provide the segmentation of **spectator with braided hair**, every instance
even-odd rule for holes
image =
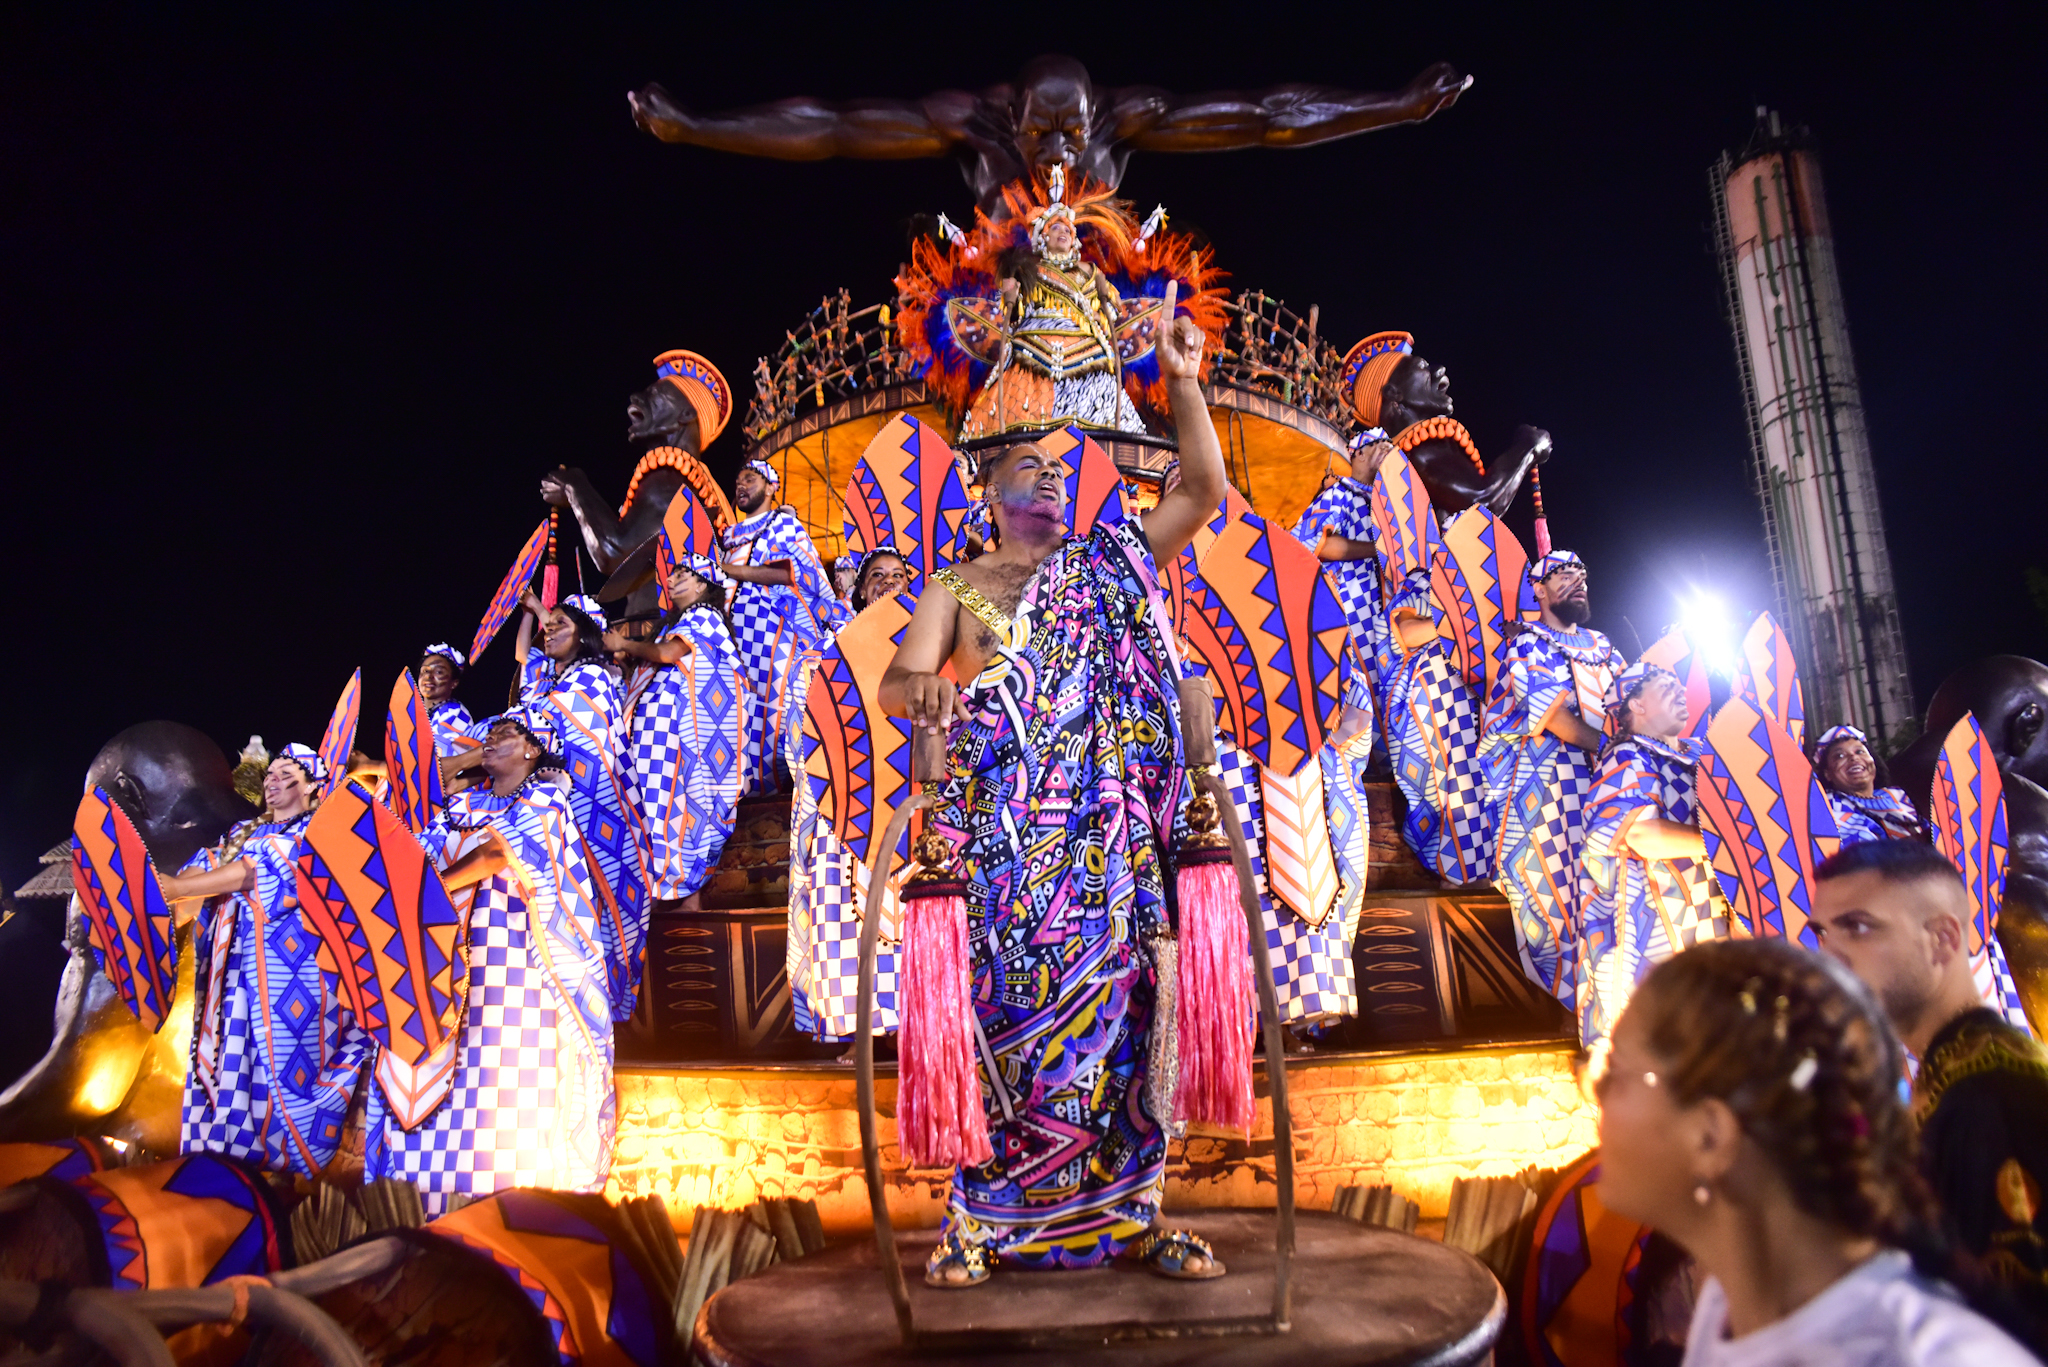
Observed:
[[[1612,1035],[1608,1070],[1595,1084],[1601,1107],[1601,1199],[1609,1209],[1653,1226],[1689,1250],[1705,1274],[1684,1357],[1686,1367],[1778,1367],[1779,1363],[1852,1367],[2019,1367],[2033,1360],[2010,1335],[1971,1309],[1941,1280],[1955,1265],[1941,1255],[1929,1194],[1915,1164],[1912,1124],[1897,1093],[1904,1055],[1868,992],[1841,965],[1781,940],[1735,940],[1702,945],[1659,965],[1637,988]]]
[[[1846,846],[1818,868],[1811,924],[1826,951],[1842,961],[1873,991],[1903,1042],[1920,1061],[1912,1092],[1923,1170],[1938,1199],[1946,1227],[1964,1250],[2035,1315],[2048,1323],[2048,1216],[2041,1191],[2048,1178],[2048,1053],[2029,1033],[1986,1006],[1972,971],[1969,943],[1973,906],[1956,868],[1932,845],[1901,838]]]

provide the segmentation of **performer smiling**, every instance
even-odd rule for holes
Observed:
[[[734,480],[734,503],[744,520],[718,534],[724,575],[737,582],[731,605],[731,629],[749,685],[746,792],[763,793],[776,790],[785,704],[795,663],[804,651],[817,649],[852,613],[833,592],[815,548],[797,515],[785,505],[769,502],[781,479],[766,461],[748,460]]]
[[[1138,522],[1103,520],[1085,538],[1065,539],[1063,464],[1035,442],[1011,446],[985,458],[981,479],[997,538],[994,551],[968,565],[932,571],[880,691],[889,712],[939,730],[959,721],[933,827],[962,844],[977,1033],[985,1040],[982,1082],[993,1157],[956,1171],[943,1235],[926,1274],[938,1286],[980,1282],[995,1255],[1033,1266],[1090,1266],[1113,1256],[1155,1220],[1163,1181],[1165,1134],[1143,1101],[1155,984],[1142,942],[1166,914],[1165,850],[1183,777],[1176,658],[1156,566],[1184,548],[1225,497],[1221,450],[1197,381],[1203,336],[1190,320],[1177,317],[1158,344],[1181,444],[1182,482]],[[1161,1274],[1206,1278],[1222,1271],[1207,1246],[1185,1234],[1154,1230],[1136,1250]],[[939,672],[950,661],[963,689]]]
[[[1816,743],[1814,767],[1828,791],[1845,846],[1890,838],[1927,840],[1926,829],[1906,792],[1898,788],[1881,786],[1885,777],[1881,761],[1870,751],[1865,733],[1852,725],[1836,725],[1822,734]]]
[[[1698,943],[1730,937],[1730,914],[1717,892],[1698,823],[1695,771],[1703,743],[1682,738],[1690,715],[1684,685],[1672,672],[1640,660],[1617,674],[1604,699],[1606,713],[1616,718],[1620,733],[1601,758],[1590,799],[1578,875],[1579,967],[1577,1001],[1583,1042],[1592,1046],[1606,1040],[1638,981],[1659,963]]]
[[[434,643],[425,649],[417,673],[417,687],[421,698],[429,708],[436,752],[442,758],[450,758],[477,747],[481,742],[474,719],[466,707],[454,697],[467,661],[462,651],[446,643]]]
[[[205,897],[195,941],[195,1000],[192,1051],[181,1112],[180,1152],[223,1152],[275,1170],[315,1176],[334,1160],[359,1070],[369,1053],[367,1037],[341,1027],[339,1000],[326,994],[315,949],[299,917],[295,853],[327,774],[326,762],[305,745],[290,744],[271,761],[263,781],[266,817],[234,829],[225,841],[194,856],[179,875],[159,879],[163,894],[173,902]]]
[[[1579,851],[1584,839],[1585,807],[1593,782],[1592,761],[1604,745],[1602,698],[1625,662],[1603,634],[1591,629],[1586,567],[1575,553],[1560,549],[1530,564],[1527,572],[1542,614],[1504,644],[1501,668],[1486,708],[1480,754],[1487,773],[1489,799],[1500,815],[1495,882],[1511,904],[1524,971],[1535,982],[1568,1004],[1576,999],[1573,917]]]

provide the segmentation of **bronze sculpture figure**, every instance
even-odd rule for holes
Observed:
[[[716,113],[693,112],[656,84],[628,96],[636,122],[662,140],[785,160],[930,158],[948,155],[958,160],[980,207],[993,217],[1005,216],[1000,186],[1057,164],[1115,190],[1133,151],[1198,152],[1255,147],[1301,147],[1426,118],[1453,103],[1472,81],[1444,63],[1433,64],[1396,93],[1364,93],[1292,83],[1260,91],[1180,95],[1150,86],[1098,88],[1080,61],[1052,54],[1028,62],[1017,80],[975,92],[948,90],[913,99],[868,98],[833,102],[803,96]]]

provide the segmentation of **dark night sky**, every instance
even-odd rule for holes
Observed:
[[[107,735],[152,716],[190,721],[233,750],[248,733],[313,742],[349,669],[363,665],[369,739],[391,678],[430,639],[464,640],[538,508],[536,476],[557,462],[583,465],[613,494],[632,468],[621,409],[660,349],[706,352],[745,393],[751,365],[830,288],[883,299],[910,213],[968,208],[951,162],[771,164],[660,144],[631,125],[624,92],[653,80],[704,108],[787,95],[906,95],[1004,80],[1039,50],[1072,52],[1105,84],[1152,83],[1182,90],[1302,81],[1387,90],[1437,59],[1477,74],[1476,87],[1436,121],[1306,151],[1135,157],[1124,192],[1209,232],[1237,286],[1258,286],[1321,318],[1337,341],[1400,326],[1452,374],[1460,415],[1489,450],[1528,420],[1555,434],[1545,487],[1557,536],[1592,562],[1597,622],[1629,652],[1663,625],[1687,580],[1715,584],[1738,610],[1769,606],[1739,393],[1709,242],[1706,167],[1746,138],[1760,102],[1814,127],[1820,143],[1919,699],[1956,663],[1992,651],[2048,654],[2048,623],[2027,599],[2023,568],[2045,564],[2034,399],[2042,391],[2043,49],[2014,6],[1735,10],[1544,17],[1447,6],[1286,7],[1052,6],[650,8],[577,15],[513,5],[432,14],[333,2],[280,13],[10,10],[0,27],[0,439],[7,475],[0,571],[17,604],[0,779],[0,881],[13,886],[66,830],[84,766]],[[502,696],[510,666],[500,644],[465,686],[474,707]],[[709,454],[721,472],[738,456],[737,421]]]

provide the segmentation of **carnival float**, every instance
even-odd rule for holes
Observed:
[[[23,1360],[419,1362],[842,1362],[1002,1352],[1157,1361],[1570,1362],[1667,1337],[1656,1291],[1675,1271],[1671,1250],[1598,1206],[1594,1114],[1575,1083],[1581,1025],[1531,959],[1532,934],[1461,831],[1457,788],[1508,639],[1535,613],[1524,571],[1551,552],[1538,483],[1551,438],[1534,426],[1474,435],[1409,333],[1287,307],[1209,244],[1119,197],[1130,154],[1305,144],[1432,116],[1468,84],[1440,66],[1391,96],[1295,88],[1229,99],[1096,87],[1078,62],[1048,57],[998,89],[906,103],[893,124],[806,101],[698,116],[654,86],[633,97],[638,122],[659,138],[766,157],[957,155],[975,203],[926,220],[893,278],[835,287],[755,366],[745,413],[717,364],[692,350],[666,351],[627,410],[638,461],[621,486],[562,468],[467,652],[473,661],[532,593],[553,609],[563,564],[585,556],[605,582],[590,598],[626,639],[648,639],[683,565],[714,566],[747,516],[703,459],[730,424],[741,464],[798,520],[816,565],[893,555],[903,580],[822,641],[785,648],[751,725],[738,696],[693,696],[720,718],[723,838],[686,896],[598,894],[592,922],[637,965],[638,984],[611,984],[615,1127],[599,1190],[546,1190],[562,1153],[470,1193],[428,1144],[429,1174],[364,1179],[449,1101],[450,1052],[507,983],[466,927],[464,892],[411,841],[450,800],[423,669],[393,687],[379,757],[359,753],[360,672],[306,766],[324,792],[290,850],[298,878],[265,913],[312,993],[366,1041],[313,1172],[181,1142],[181,1102],[195,1067],[219,1073],[223,938],[174,908],[158,884],[266,806],[261,750],[234,767],[211,738],[169,722],[112,737],[87,774],[74,838],[21,895],[69,897],[69,962],[49,1053],[0,1102],[0,1329]],[[881,705],[882,675],[924,589],[984,549],[984,460],[1029,440],[1059,463],[1069,535],[1142,517],[1175,485],[1180,444],[1158,347],[1182,319],[1200,332],[1199,388],[1232,492],[1187,550],[1160,566],[1164,637],[1179,643],[1191,789],[1215,798],[1176,838],[1211,848],[1263,1019],[1243,1101],[1185,1126],[1165,1158],[1164,1207],[1229,1262],[1223,1281],[1155,1279],[1127,1260],[1054,1276],[1006,1276],[970,1297],[918,1282],[959,1160],[912,1119],[917,905],[962,879],[928,809],[948,761]],[[1681,632],[1651,650],[1696,696],[1713,910],[1665,935],[1802,933],[1803,880],[1841,838],[1803,752],[1806,717],[1790,648],[1767,616],[1751,628],[1736,680],[1715,685]],[[2015,972],[1989,989],[2035,1010],[2047,964],[2047,670],[2001,658],[1944,684],[1901,768],[1976,879],[1981,952],[2004,940]],[[1355,593],[1399,595],[1405,574],[1436,607],[1415,698],[1468,697],[1463,722],[1426,721],[1414,764],[1381,719],[1356,726],[1346,706],[1413,646],[1372,661],[1351,640]],[[1356,476],[1379,536],[1363,589],[1299,530],[1328,489]],[[1502,519],[1532,485],[1534,556]],[[574,735],[555,738],[576,786]]]

